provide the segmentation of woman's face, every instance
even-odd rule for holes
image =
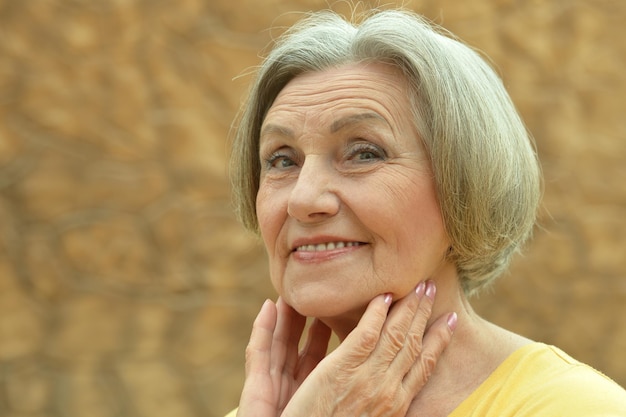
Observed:
[[[434,277],[442,266],[449,241],[445,233],[429,161],[414,127],[407,95],[408,86],[398,69],[384,64],[350,64],[339,68],[301,75],[291,81],[280,93],[269,110],[262,126],[260,138],[260,158],[262,166],[256,205],[261,233],[269,256],[271,280],[279,294],[302,315],[326,318],[359,318],[368,302],[378,294],[391,293],[397,298],[405,296],[419,281]]]

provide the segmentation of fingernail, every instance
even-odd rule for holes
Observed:
[[[417,286],[415,290],[417,296],[421,298],[423,296],[425,289],[426,286],[424,280],[417,285]]]
[[[434,283],[434,282],[429,280],[426,284],[425,295],[433,301],[436,293],[436,287]]]
[[[384,299],[385,304],[391,304],[392,299],[392,295],[390,293],[386,293],[388,294],[385,294]]]
[[[457,314],[454,312],[448,316],[447,321],[448,326],[452,332],[453,331],[455,330],[457,326],[458,318]]]

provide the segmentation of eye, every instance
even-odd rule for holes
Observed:
[[[370,160],[375,159],[379,156],[377,154],[371,151],[363,151],[358,153],[357,158],[360,160]]]
[[[296,163],[289,153],[283,150],[278,150],[273,152],[269,157],[265,158],[265,162],[267,169],[286,169],[296,165]]]
[[[361,161],[366,162],[373,161],[382,160],[386,159],[386,152],[380,147],[371,143],[355,143],[349,150],[348,155],[348,159],[354,161]]]

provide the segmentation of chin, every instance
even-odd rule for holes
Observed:
[[[302,316],[320,318],[333,329],[332,323],[339,322],[347,324],[352,323],[357,324],[366,309],[368,302],[359,302],[356,300],[348,301],[344,295],[324,295],[312,296],[310,292],[290,292],[283,295],[284,300]]]
[[[323,296],[313,294],[308,291],[286,291],[281,295],[286,302],[300,314],[307,317],[322,317],[340,315],[343,309],[335,302],[330,302]]]

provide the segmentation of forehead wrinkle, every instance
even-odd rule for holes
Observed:
[[[350,125],[368,119],[384,121],[394,134],[401,134],[405,118],[408,116],[412,131],[415,127],[411,115],[407,110],[410,106],[406,89],[406,79],[396,68],[384,66],[382,73],[371,75],[360,70],[367,69],[356,67],[356,74],[347,66],[348,72],[343,67],[329,73],[325,71],[306,73],[295,78],[283,88],[270,108],[265,118],[270,118],[270,113],[296,112],[303,116],[305,125],[311,122],[318,126],[322,120],[312,121],[307,117],[310,111],[320,116],[324,113],[337,113],[336,107],[342,108],[351,107],[352,113],[331,123],[329,127],[332,133]],[[295,126],[285,127],[291,124],[291,116],[283,129],[268,129],[267,133],[292,139],[298,137],[301,129],[292,130]],[[262,126],[261,135],[267,132]],[[354,112],[360,107],[362,113]],[[321,83],[318,78],[325,75]],[[320,105],[322,111],[318,113]],[[284,116],[280,116],[281,123]]]

